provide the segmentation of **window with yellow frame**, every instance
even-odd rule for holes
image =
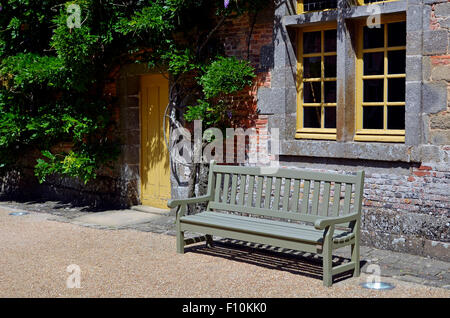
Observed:
[[[405,142],[405,88],[406,36],[406,26],[404,15],[382,19],[379,28],[371,28],[362,23],[359,28],[358,35],[357,66],[356,72],[357,76],[356,99],[356,126],[355,141],[364,141]]]
[[[338,8],[338,0],[297,0],[297,10],[298,14],[313,11],[322,11],[334,9]],[[367,5],[380,2],[386,2],[399,1],[397,0],[350,0],[349,3],[356,5]]]
[[[316,11],[320,10],[335,9],[337,8],[338,0],[299,0],[297,1],[298,9],[298,13],[302,13],[310,11]]]
[[[298,94],[297,127],[296,138],[322,139],[336,140],[336,68],[337,58],[336,47],[337,43],[336,22],[318,27],[306,27],[299,30],[298,37]]]

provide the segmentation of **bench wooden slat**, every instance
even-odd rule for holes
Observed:
[[[291,183],[291,179],[285,179],[284,189],[283,196],[283,205],[282,210],[284,211],[288,211],[289,209],[289,204]]]
[[[230,174],[225,174],[224,177],[224,182],[222,198],[222,202],[228,203],[226,202],[228,202],[229,184],[230,178]]]
[[[216,178],[215,194],[214,199],[216,202],[220,202],[220,193],[222,181],[222,175],[221,173],[217,173]]]
[[[300,181],[299,179],[295,179],[294,181],[293,192],[292,202],[291,211],[296,212],[298,211],[299,196],[300,188]]]
[[[277,177],[276,179],[275,177],[275,188],[274,199],[272,209],[275,210],[279,210],[280,197],[281,187],[281,178]]]
[[[303,194],[301,206],[301,210],[300,212],[304,214],[308,214],[309,204],[309,200],[310,184],[310,180],[306,180],[304,181]]]
[[[346,184],[345,187],[344,208],[343,206],[343,215],[351,213],[350,212],[350,208],[352,189],[352,184]]]
[[[299,229],[316,233],[317,232],[323,233],[323,230],[316,230],[312,225],[308,225],[289,222],[269,220],[268,219],[247,217],[242,216],[238,215],[218,212],[207,211],[200,214],[206,215],[211,218],[234,220],[231,222],[239,222],[243,221],[245,222],[261,224],[270,225],[274,224],[282,226],[286,231],[295,231]],[[334,236],[336,239],[347,238],[351,234],[347,231],[339,230],[335,230]]]
[[[312,207],[311,214],[316,215],[318,215],[319,200],[320,194],[320,190],[321,182],[319,181],[314,180],[313,183],[313,190]]]
[[[248,207],[252,207],[253,205],[253,198],[255,178],[257,176],[251,175],[249,175],[249,182],[247,196],[247,200],[246,204]]]
[[[337,216],[339,215],[340,201],[341,187],[341,183],[335,183],[334,186],[333,200],[333,204],[331,216]]]
[[[231,189],[230,200],[230,204],[236,204],[237,198],[236,199],[237,189],[237,180],[238,176],[237,174],[233,174],[232,178]]]
[[[263,187],[263,183],[265,178],[262,176],[258,176],[257,184],[256,188],[256,192],[255,207],[259,208],[261,207],[262,193]]]
[[[240,175],[240,181],[241,179],[240,185],[239,198],[239,202],[238,204],[242,206],[244,203],[245,192],[246,184],[247,175]]]
[[[282,218],[300,221],[311,222],[313,223],[320,217],[312,215],[308,215],[292,212],[285,212],[277,210],[251,207],[238,205],[233,205],[222,203],[214,202],[210,202],[211,209],[227,211],[238,212],[243,213],[260,215],[269,217]]]
[[[323,198],[322,202],[322,206],[320,210],[319,209],[319,214],[324,216],[328,216],[329,202],[330,196],[331,182],[325,182],[324,187]]]
[[[264,208],[268,209],[270,206],[272,194],[272,185],[273,177],[267,177],[267,179],[264,196]]]
[[[184,217],[181,222],[214,226],[215,227],[230,229],[238,229],[250,233],[256,233],[270,235],[276,237],[281,237],[295,239],[301,241],[315,242],[319,243],[322,241],[323,235],[321,231],[311,231],[300,229],[300,228],[295,231],[287,229],[280,225],[271,225],[262,223],[239,221],[233,219],[219,218],[213,218],[198,214]]]

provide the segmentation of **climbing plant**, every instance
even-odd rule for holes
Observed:
[[[254,75],[248,63],[223,56],[222,47],[215,36],[226,20],[248,13],[254,15],[271,1],[267,0],[247,0],[231,1],[213,0],[78,0],[72,1],[50,0],[0,0],[0,174],[20,167],[20,159],[27,153],[39,153],[35,166],[35,173],[41,182],[53,174],[79,178],[85,182],[95,178],[99,168],[113,164],[119,155],[120,143],[113,114],[115,100],[105,90],[119,66],[128,63],[143,63],[170,76],[171,81],[167,114],[171,119],[171,125],[181,124],[183,120],[206,119],[212,125],[219,122],[227,108],[224,104],[224,96],[235,92],[249,84]],[[62,141],[70,143],[70,150],[58,151],[54,146]]]

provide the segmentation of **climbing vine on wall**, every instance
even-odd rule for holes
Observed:
[[[0,173],[20,168],[20,160],[27,153],[36,152],[40,154],[35,165],[35,173],[41,182],[53,174],[76,177],[86,182],[96,177],[98,169],[111,164],[118,158],[120,146],[113,111],[115,101],[105,91],[105,87],[118,66],[128,63],[146,63],[149,67],[169,74],[171,79],[169,111],[174,123],[183,119],[183,113],[189,119],[203,119],[213,116],[212,123],[225,113],[211,110],[222,106],[212,99],[214,94],[223,95],[232,93],[249,83],[253,75],[248,63],[223,57],[221,47],[214,35],[227,19],[232,19],[247,13],[254,13],[267,5],[270,0],[248,0],[224,2],[220,0],[157,0],[153,1],[131,0],[78,0],[74,1],[46,0],[42,1],[26,0],[0,0]],[[232,82],[229,87],[217,87],[230,79],[222,77],[215,82],[211,72],[229,74]],[[220,70],[233,64],[242,66],[238,75],[232,72],[225,73]],[[72,146],[66,151],[57,151],[54,146],[63,140]]]

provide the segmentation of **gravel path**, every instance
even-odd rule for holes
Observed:
[[[295,259],[279,257],[273,254],[269,255],[227,248],[226,244],[207,249],[203,244],[182,255],[175,254],[175,237],[132,230],[101,230],[47,220],[51,216],[42,212],[20,217],[8,216],[9,210],[0,209],[0,297],[450,297],[450,290],[424,286],[386,278],[397,286],[391,291],[371,291],[360,288],[359,283],[365,281],[367,277],[364,273],[360,278],[348,278],[335,283],[332,288],[323,288],[321,279],[316,277],[320,271],[320,266],[316,268]],[[69,264],[77,264],[81,269],[81,288],[67,289],[66,281],[70,274],[66,270]]]

